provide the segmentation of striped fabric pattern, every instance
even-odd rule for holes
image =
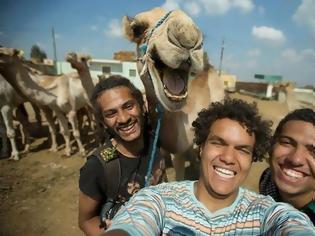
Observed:
[[[212,213],[197,200],[194,194],[193,188],[194,182],[192,181],[177,182],[165,183],[147,188],[141,190],[131,198],[129,202],[117,213],[109,230],[116,229],[120,229],[124,230],[133,236],[142,235],[229,235],[281,235],[280,231],[288,233],[294,233],[297,235],[315,235],[315,229],[307,217],[287,204],[283,203],[276,203],[271,197],[258,194],[242,188],[241,187],[237,198],[231,206]]]

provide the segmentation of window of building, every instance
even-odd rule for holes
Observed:
[[[134,69],[130,69],[129,72],[129,76],[131,77],[135,77],[136,75],[136,70]]]
[[[103,66],[102,69],[103,74],[110,74],[111,72],[111,68],[107,66]]]

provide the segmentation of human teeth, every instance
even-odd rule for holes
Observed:
[[[234,177],[234,172],[223,168],[216,167],[215,170],[218,175],[222,177],[229,178],[230,178]]]
[[[299,172],[289,169],[283,169],[283,172],[287,175],[291,177],[298,178],[302,178],[303,176],[303,174]]]
[[[133,122],[132,124],[125,127],[120,127],[120,130],[125,131],[127,131],[133,128],[134,124]]]

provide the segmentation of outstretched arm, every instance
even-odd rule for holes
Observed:
[[[79,226],[80,228],[85,234],[86,235],[90,236],[99,235],[103,230],[99,227],[100,223],[100,218],[98,215],[98,210],[100,205],[99,201],[93,199],[82,192],[80,190],[79,197]]]
[[[154,192],[151,187],[142,189],[131,198],[126,205],[123,205],[112,220],[112,224],[106,232],[107,233],[101,234],[106,236],[111,235],[130,235],[134,236],[153,235],[161,235],[161,228],[163,224],[165,206],[162,199],[160,195]]]
[[[264,235],[290,235],[295,236],[302,235],[315,236],[315,227],[307,216],[303,213],[294,208],[290,205],[285,203],[277,203],[271,207],[266,213],[264,221],[262,227]]]

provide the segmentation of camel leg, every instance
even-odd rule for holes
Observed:
[[[8,140],[7,136],[6,131],[5,125],[2,118],[2,114],[0,117],[0,132],[1,142],[2,146],[1,147],[0,158],[3,158],[8,156],[9,155]]]
[[[175,177],[176,181],[184,180],[185,174],[185,159],[186,159],[184,155],[180,154],[171,154],[172,156],[172,161],[175,171]]]
[[[30,124],[28,120],[28,115],[23,104],[20,104],[23,106],[19,106],[16,110],[16,118],[20,123],[22,128],[21,129],[22,138],[24,146],[25,146],[23,152],[29,152],[30,146],[30,134],[29,132],[30,128]]]
[[[46,119],[48,124],[49,130],[51,137],[51,146],[49,150],[49,151],[54,152],[58,151],[57,150],[57,146],[56,135],[57,133],[56,128],[54,122],[52,111],[48,108],[46,107],[42,107],[42,110]]]
[[[13,108],[9,106],[6,105],[1,108],[1,111],[2,115],[6,128],[7,132],[7,136],[9,139],[11,144],[12,150],[10,159],[12,159],[16,161],[19,160],[19,153],[16,145],[15,138],[15,132],[13,126]]]
[[[71,124],[73,132],[73,135],[78,145],[79,151],[82,156],[85,156],[85,150],[82,144],[80,137],[80,133],[78,127],[78,122],[76,114],[76,111],[73,110],[68,113],[68,118]]]
[[[59,112],[60,111],[55,111],[57,117],[60,125],[60,130],[62,135],[63,135],[65,142],[65,154],[67,157],[71,156],[70,136],[70,134],[68,126],[68,121],[63,113]]]

